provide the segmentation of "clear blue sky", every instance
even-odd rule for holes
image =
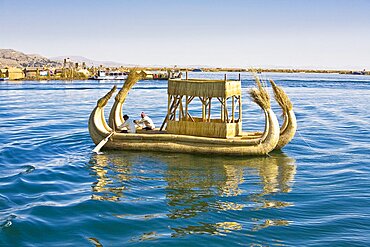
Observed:
[[[11,48],[28,53],[37,53],[48,57],[64,55],[78,55],[97,60],[106,60],[137,64],[233,66],[254,67],[258,66],[271,67],[359,69],[370,69],[370,0],[222,0],[113,0],[109,1],[79,0],[48,1],[32,0],[0,0],[0,48]]]

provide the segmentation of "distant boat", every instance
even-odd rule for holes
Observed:
[[[126,80],[127,78],[127,73],[118,71],[104,72],[106,71],[98,71],[97,75],[94,76],[89,78],[89,79],[96,80]]]
[[[202,72],[202,70],[198,68],[199,69],[193,69],[192,72]]]
[[[350,74],[357,75],[365,75],[365,71],[354,71]]]
[[[351,74],[356,75],[365,75],[366,74],[366,70],[365,69],[362,71],[352,71]]]
[[[158,73],[153,73],[153,79],[156,80],[165,80],[172,79],[181,78],[181,72],[156,72]]]
[[[165,80],[172,79],[181,78],[182,74],[182,72],[178,71],[150,71],[144,70],[139,73],[141,74],[143,79],[148,80]]]

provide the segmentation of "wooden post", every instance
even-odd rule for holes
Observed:
[[[188,80],[188,71],[186,69],[186,80]]]
[[[225,72],[224,77],[224,81],[228,80],[227,79],[227,76]]]
[[[205,98],[198,97],[201,99],[202,103],[202,122],[205,122],[206,120],[206,109]]]
[[[221,105],[220,110],[222,111],[220,112],[221,122],[225,121],[224,120],[224,111],[223,98],[220,99],[220,98],[217,99],[220,101]]]
[[[168,117],[170,115],[171,101],[172,97],[169,93],[168,95],[168,109],[167,113]]]
[[[211,103],[212,97],[209,98],[208,107],[208,120],[206,121],[210,122],[211,114]]]
[[[241,74],[239,72],[238,79],[240,82],[241,80]]]
[[[188,117],[190,118],[192,122],[196,122],[195,121],[192,116],[188,113]]]
[[[183,120],[185,116],[184,110],[183,107],[183,102],[182,98],[183,100],[183,95],[181,95],[180,98],[179,114],[179,120],[183,121]]]
[[[168,97],[168,107],[167,114],[160,128],[160,130],[161,132],[167,122],[170,118],[171,110],[175,102],[173,101],[171,105],[172,97],[172,95],[169,94]]]
[[[189,96],[188,103],[188,104],[192,103],[190,102],[196,97],[194,96]]]
[[[182,98],[180,95],[180,99],[179,112],[179,121],[181,121],[182,117]]]
[[[235,99],[235,96],[232,96],[232,123],[236,122],[235,121],[235,101],[234,103]]]
[[[186,102],[185,103],[185,121],[189,120],[188,119],[188,104],[189,104],[188,100],[188,96],[186,94],[185,98]]]
[[[172,109],[173,111],[173,120],[176,121],[176,112],[178,104],[179,103],[178,100],[177,95],[176,97],[175,101],[176,99],[176,104],[174,105],[174,109]]]
[[[242,105],[241,100],[241,96],[240,94],[238,98],[239,102],[239,122],[243,121],[242,120]]]
[[[179,99],[181,99],[177,96],[175,96],[171,106],[170,115],[169,120],[173,120],[176,121],[176,112],[180,102]]]
[[[225,97],[224,102],[224,108],[225,122],[228,123],[228,113],[227,104],[227,100]]]

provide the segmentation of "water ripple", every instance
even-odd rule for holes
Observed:
[[[204,246],[214,245],[305,246],[311,245],[366,246],[369,241],[370,217],[369,211],[370,143],[370,115],[368,110],[370,77],[308,74],[264,74],[282,85],[293,101],[299,127],[295,139],[281,152],[272,152],[271,157],[253,158],[218,157],[140,152],[106,152],[102,155],[92,155],[90,150],[94,147],[87,130],[87,119],[98,98],[105,94],[114,84],[121,85],[120,81],[103,82],[85,81],[65,82],[61,81],[2,83],[0,92],[0,246],[94,246],[145,245]],[[140,81],[129,94],[124,111],[135,118],[143,111],[148,112],[156,124],[160,125],[166,112],[166,81]],[[243,129],[263,130],[263,113],[245,96],[243,108]],[[242,89],[245,93],[254,85],[251,74],[242,73]],[[222,79],[223,73],[188,73],[194,77]],[[272,108],[279,114],[280,108],[273,101]],[[227,78],[238,78],[238,73],[229,73]]]

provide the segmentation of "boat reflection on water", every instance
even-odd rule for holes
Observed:
[[[92,199],[97,200],[114,201],[118,201],[124,196],[123,192],[126,188],[125,184],[131,179],[130,160],[125,156],[114,157],[110,157],[106,155],[95,155],[90,161],[91,168],[93,172],[96,176],[97,181],[93,183],[92,188]]]
[[[274,208],[281,209],[291,205],[291,203],[277,200],[278,195],[288,193],[292,190],[296,169],[295,160],[282,153],[275,153],[270,157],[241,158],[223,157],[210,157],[182,154],[172,154],[166,155],[153,153],[112,152],[101,155],[92,156],[91,168],[97,180],[92,187],[92,199],[97,200],[118,201],[135,203],[137,197],[152,198],[164,198],[166,205],[162,214],[148,215],[133,218],[151,219],[157,217],[164,217],[170,220],[183,219],[191,219],[195,225],[188,225],[171,226],[173,237],[189,234],[224,234],[231,231],[241,230],[247,228],[253,232],[271,226],[284,226],[289,224],[289,220],[263,218],[264,213],[259,211]],[[156,186],[160,188],[155,194],[150,197],[146,194],[143,184],[150,180],[158,182]],[[222,213],[216,216],[212,213],[219,213],[225,211],[233,212],[243,211],[243,218],[236,217],[231,221],[223,221]],[[205,219],[216,221],[211,223],[205,222]],[[125,191],[130,191],[129,195],[125,195]],[[142,216],[144,210],[139,210]]]
[[[216,157],[180,156],[172,157],[167,170],[166,179],[168,183],[167,194],[169,209],[168,217],[172,219],[183,218],[191,218],[203,213],[226,211],[234,211],[245,210],[254,211],[272,208],[282,208],[293,205],[292,203],[269,199],[272,194],[290,192],[296,171],[295,160],[281,153],[275,153],[275,156],[269,157],[258,157],[246,159],[239,159],[224,157]],[[221,235],[234,230],[241,230],[242,224],[236,221],[222,221],[210,224],[208,223],[201,223],[197,225],[175,228],[171,228],[177,232],[174,236],[198,233],[202,234],[206,233],[211,234]],[[271,226],[285,226],[289,224],[289,221],[282,219],[259,219],[252,211],[251,216],[251,230],[256,231]]]

